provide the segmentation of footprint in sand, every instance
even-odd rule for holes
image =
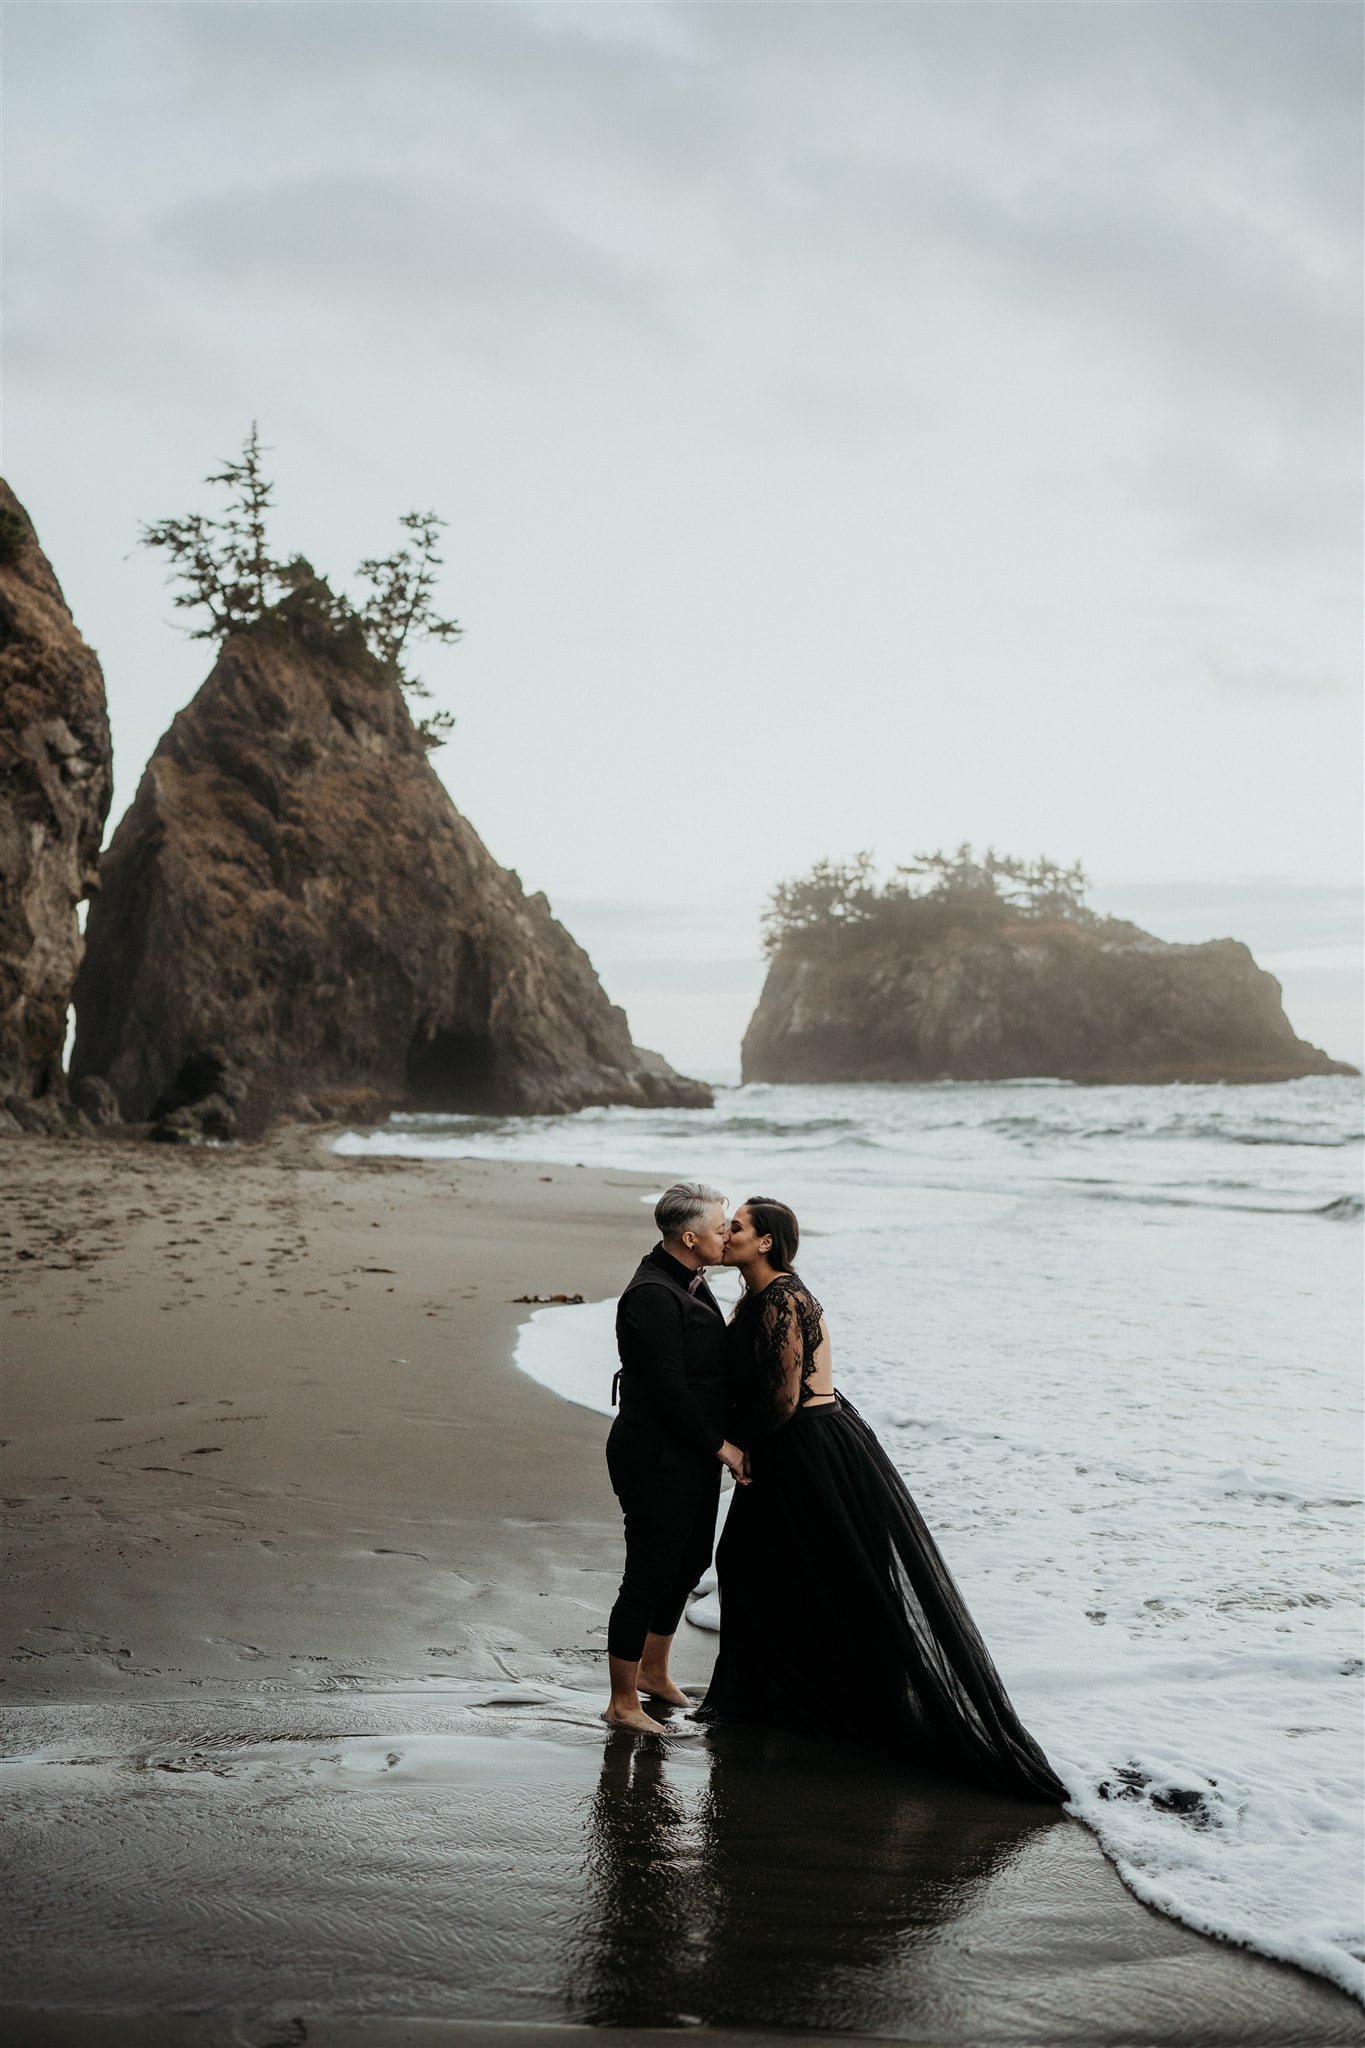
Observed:
[[[177,1775],[209,1775],[220,1778],[228,1778],[234,1775],[231,1766],[222,1759],[196,1750],[188,1754],[146,1758],[139,1767],[146,1771],[154,1770]]]

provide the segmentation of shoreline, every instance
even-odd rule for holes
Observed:
[[[615,1519],[600,1450],[600,1423],[509,1368],[528,1294],[613,1291],[612,1231],[637,1219],[646,1177],[553,1166],[343,1161],[326,1151],[326,1136],[307,1126],[258,1149],[154,1148],[123,1141],[6,1140],[0,1164],[30,1156],[14,1227],[34,1240],[0,1260],[0,1285],[17,1287],[6,1313],[10,1419],[7,1488],[31,1513],[13,1533],[44,1585],[92,1624],[82,1647],[48,1646],[4,1667],[6,1701],[87,1693],[166,1697],[173,1688],[319,1682],[338,1667],[384,1680],[406,1676],[415,1638],[438,1645],[444,1616],[460,1616],[460,1655],[439,1665],[468,1677],[498,1677],[492,1655],[516,1650],[544,1569],[566,1583],[593,1566],[547,1562],[534,1531]],[[501,1582],[511,1572],[519,1596],[454,1573],[453,1560],[484,1549],[488,1524],[497,1524]],[[291,1642],[270,1572],[287,1557],[309,1643]],[[568,1607],[551,1607],[560,1637],[598,1610],[573,1585]],[[204,1628],[188,1630],[179,1572],[191,1561]],[[21,1633],[42,1625],[19,1581],[10,1617]],[[79,1369],[94,1333],[109,1370],[95,1379]],[[53,1544],[53,1522],[76,1519],[85,1540]],[[67,1211],[84,1203],[94,1212],[75,1227]],[[28,1444],[37,1466],[15,1466]]]
[[[1195,1934],[1136,1902],[1079,1823],[1049,1821],[961,1788],[927,1788],[862,1757],[746,1731],[624,1757],[597,1724],[606,1616],[619,1571],[619,1527],[602,1456],[604,1418],[554,1395],[511,1364],[528,1294],[613,1295],[648,1241],[647,1174],[582,1167],[334,1155],[330,1132],[308,1127],[240,1152],[10,1137],[0,1149],[5,1198],[6,1493],[12,1506],[4,1678],[21,1922],[10,1960],[13,2040],[248,2040],[229,2027],[302,2015],[307,2040],[470,2040],[472,2029],[556,2031],[581,2018],[633,2032],[653,2023],[952,2041],[1323,2043],[1361,2038],[1359,2009],[1325,1981]],[[154,1858],[169,1856],[189,1894],[222,1863],[261,1952],[248,1967],[224,1927],[194,1978],[183,1899],[156,1892],[155,1937],[129,1912]],[[411,1965],[423,1890],[463,1926],[462,1946]],[[271,1818],[279,1807],[308,1816],[298,1898]],[[684,1624],[677,1663],[684,1684],[705,1683],[716,1639]],[[802,1928],[840,1990],[797,1979],[785,1945]],[[646,1944],[615,1881],[634,1871],[655,1918]],[[810,1875],[810,1920],[787,1925],[792,1869]],[[100,1881],[82,1892],[60,1872],[75,1839]],[[818,1838],[803,1832],[794,1783],[813,1812],[838,1793]],[[723,1937],[738,1919],[749,1963],[734,1981]],[[56,1916],[63,1947],[61,1996],[45,1978]],[[350,1929],[357,1991],[338,1959],[333,1924]],[[840,1829],[863,1843],[855,1873],[837,1863]],[[147,1836],[116,1855],[106,1845],[132,1817]],[[363,1835],[363,1886],[336,1816]],[[308,1994],[289,1999],[310,1955],[322,1975]],[[443,1801],[459,1836],[425,1837]],[[510,1870],[486,1896],[499,1853]]]

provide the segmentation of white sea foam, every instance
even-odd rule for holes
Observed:
[[[342,1141],[344,1149],[604,1163],[785,1197],[803,1217],[802,1271],[830,1312],[839,1383],[876,1426],[925,1511],[1024,1717],[1057,1763],[1073,1801],[1139,1896],[1193,1925],[1299,1964],[1363,1995],[1360,1588],[1360,1095],[1357,1083],[1326,1078],[1274,1088],[1075,1089],[1057,1085],[725,1089],[712,1112],[595,1111],[557,1120],[422,1119]],[[517,1362],[566,1397],[607,1412],[613,1359],[610,1303],[542,1310],[525,1325]],[[692,1615],[714,1621],[709,1593]]]

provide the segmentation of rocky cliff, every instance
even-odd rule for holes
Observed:
[[[207,682],[162,738],[105,856],[79,983],[73,1075],[104,1077],[128,1119],[157,1118],[224,1134],[308,1107],[410,1106],[435,1110],[553,1112],[602,1103],[705,1105],[711,1092],[631,1044],[625,1014],[609,1002],[584,951],[515,875],[497,865],[433,772],[399,689],[357,643],[311,621],[307,605],[290,599],[261,625],[228,639]]]
[[[97,860],[111,793],[112,759],[103,680],[97,658],[79,633],[29,519],[8,485],[0,480],[0,1103],[6,1123],[59,1130],[70,1121],[62,1059],[68,1012],[82,949],[76,906],[97,887]]]
[[[1197,945],[1168,944],[1132,928],[1028,920],[986,934],[954,928],[912,947],[882,941],[867,931],[834,935],[814,945],[789,937],[777,951],[742,1046],[745,1081],[990,1080],[1038,1076],[1096,1083],[1195,1081],[1271,1082],[1311,1074],[1355,1072],[1296,1036],[1282,1010],[1280,986],[1238,941],[1223,939]]]

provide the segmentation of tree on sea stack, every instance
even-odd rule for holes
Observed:
[[[166,520],[149,538],[173,556],[197,627],[212,636],[211,671],[162,734],[101,862],[74,999],[77,1027],[70,1072],[83,1084],[102,1083],[126,1120],[173,1144],[256,1137],[280,1117],[380,1120],[392,1108],[449,1113],[561,1115],[602,1103],[644,1108],[710,1106],[712,1092],[633,1043],[626,1014],[609,1000],[587,956],[537,893],[496,862],[435,771],[405,700],[409,652],[418,633],[453,638],[456,623],[433,612],[439,523],[429,514],[411,514],[392,554],[365,564],[351,597],[338,597],[302,558],[283,563],[269,543],[267,481],[253,436],[209,520]]]
[[[174,605],[208,617],[187,629],[194,638],[224,640],[233,633],[274,628],[319,630],[364,649],[409,701],[430,699],[429,686],[404,665],[406,650],[422,637],[451,643],[462,635],[458,622],[437,613],[432,602],[442,558],[435,550],[444,522],[433,512],[409,512],[399,519],[407,537],[390,555],[363,559],[356,572],[370,587],[359,606],[335,591],[301,554],[280,562],[270,553],[266,527],[275,487],[265,475],[258,426],[253,422],[239,457],[205,479],[229,492],[224,515],[193,514],[143,524],[141,542],[170,556],[173,577],[179,584]],[[443,709],[414,720],[417,731],[427,749],[442,745],[456,720]]]
[[[745,1082],[984,1081],[1045,1077],[1090,1083],[1259,1082],[1355,1071],[1297,1036],[1283,1012],[1279,984],[1233,939],[1174,945],[1088,906],[1082,863],[1023,859],[961,844],[955,850],[918,853],[880,882],[870,853],[842,863],[825,860],[774,887],[761,921],[770,970],[741,1048]]]
[[[1044,856],[1032,861],[999,855],[991,847],[978,859],[966,841],[950,852],[917,853],[879,885],[872,855],[864,851],[845,864],[821,860],[805,875],[778,882],[761,917],[765,952],[772,958],[787,943],[808,948],[894,935],[904,940],[927,939],[954,927],[993,931],[1013,922],[1063,923],[1092,931],[1102,924],[1118,929],[1117,920],[1102,920],[1083,901],[1089,883],[1079,859],[1067,867]]]
[[[357,614],[373,654],[398,679],[409,697],[430,698],[426,684],[405,674],[401,663],[406,644],[416,636],[452,642],[460,637],[462,630],[456,621],[438,616],[430,604],[443,557],[436,553],[436,537],[445,524],[433,513],[409,512],[399,522],[411,538],[388,556],[362,560],[358,573],[370,583],[372,593]],[[429,745],[439,745],[456,722],[448,711],[437,711],[420,720],[417,728]]]
[[[143,525],[142,544],[168,553],[174,565],[173,574],[182,586],[173,599],[177,608],[208,612],[208,621],[186,628],[195,639],[223,639],[232,631],[257,625],[271,605],[289,586],[289,571],[271,560],[266,550],[266,519],[274,489],[264,476],[258,429],[253,421],[239,460],[206,477],[207,483],[225,486],[231,495],[222,519],[198,513]]]

